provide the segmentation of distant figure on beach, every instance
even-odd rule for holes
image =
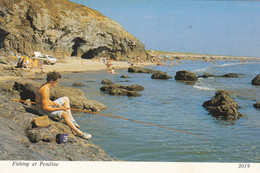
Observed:
[[[107,64],[107,69],[110,69],[111,65],[111,59],[108,55],[107,59],[107,63],[106,66]]]
[[[114,67],[113,66],[110,70],[110,73],[113,74],[120,74],[116,72],[115,71]]]
[[[244,61],[245,62],[242,58],[241,60],[241,65],[244,65]]]
[[[88,139],[92,137],[91,134],[86,133],[79,130],[80,127],[76,122],[71,113],[70,106],[70,102],[69,98],[65,96],[53,101],[50,100],[50,91],[51,87],[55,87],[58,83],[61,77],[61,76],[58,72],[54,71],[48,73],[46,78],[47,82],[41,86],[36,95],[36,106],[39,112],[39,114],[43,115],[47,115],[50,117],[60,120],[63,118],[68,126],[77,133],[78,136],[84,139]]]
[[[174,62],[174,60],[171,60],[170,62],[170,66],[173,66]]]

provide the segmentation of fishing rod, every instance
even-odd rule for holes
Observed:
[[[122,117],[111,115],[101,113],[97,112],[93,112],[91,111],[78,109],[72,108],[66,108],[68,109],[76,111],[84,112],[93,114],[97,114],[109,117],[121,119],[135,122],[149,125],[159,127],[166,129],[167,129],[179,132],[188,134],[200,137],[204,137],[203,136],[188,132],[175,129],[163,126],[150,123],[137,120],[130,119]],[[35,102],[28,101],[16,99],[12,99],[12,98],[9,100],[16,101],[27,103],[36,104]]]

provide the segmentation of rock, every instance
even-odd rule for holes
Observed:
[[[16,49],[24,52],[30,56],[33,50],[40,50],[43,52],[51,52],[62,57],[65,52],[67,56],[75,56],[90,59],[96,57],[104,57],[109,56],[113,58],[118,57],[122,59],[139,56],[143,58],[150,57],[146,51],[143,43],[125,30],[119,23],[106,17],[99,12],[85,6],[74,3],[67,0],[54,0],[50,1],[32,0],[24,0],[9,2],[9,0],[0,0],[0,22],[1,20],[0,31],[1,49],[6,52],[12,52]]]
[[[88,100],[85,96],[84,92],[83,92],[79,89],[72,87],[65,87],[61,85],[58,85],[51,89],[50,98],[51,100],[55,100],[61,97],[65,96],[69,97],[71,106],[72,108],[81,109],[85,109],[94,111],[98,111],[104,109],[108,108],[107,107],[101,103],[98,102],[93,100]],[[21,99],[23,100],[30,99],[31,101],[35,101],[36,92],[41,85],[42,84],[35,81],[24,81],[20,80],[15,82],[14,87],[15,90],[19,91]]]
[[[230,73],[226,74],[220,77],[234,78],[238,78],[239,77],[237,73]]]
[[[211,115],[220,119],[229,120],[236,120],[243,116],[243,114],[238,111],[237,108],[234,107],[230,105],[221,105],[217,107],[216,108],[211,110],[210,113]]]
[[[75,84],[74,82],[72,86],[77,86],[78,87],[82,86],[82,83],[80,82],[75,82]]]
[[[130,80],[126,80],[122,81],[124,80],[120,80],[117,82],[130,82]]]
[[[259,74],[251,81],[252,85],[260,85],[260,74]]]
[[[123,86],[120,87],[130,91],[143,91],[144,89],[144,87],[140,85],[136,84],[132,85],[126,86],[121,85]]]
[[[134,91],[141,91],[145,89],[141,86],[136,84],[136,85],[125,86],[120,84],[113,84],[111,85],[106,85],[100,88],[100,90],[110,94],[113,95],[130,96],[138,96],[142,95]]]
[[[260,101],[259,101],[253,105],[255,108],[260,108]]]
[[[240,107],[237,102],[230,97],[230,93],[226,91],[220,90],[216,92],[214,97],[210,100],[206,101],[203,103],[203,107],[207,108],[208,111],[209,109],[209,114],[210,114],[215,117],[225,120],[236,120],[243,116],[238,110]]]
[[[236,101],[230,97],[230,93],[227,91],[220,90],[216,92],[214,97],[211,100],[204,102],[203,107],[208,108],[221,106],[219,105],[231,105],[236,108],[239,109],[240,107]]]
[[[27,135],[30,141],[34,143],[41,141],[46,142],[56,141],[54,140],[56,139],[55,136],[46,128],[39,128],[37,129],[27,130]]]
[[[207,73],[205,73],[201,76],[198,76],[198,78],[203,78],[216,77],[215,75],[211,75]]]
[[[111,80],[107,79],[103,79],[105,80],[102,80],[101,84],[105,85],[109,85],[114,84]]]
[[[128,70],[128,72],[133,73],[152,73],[150,74],[155,73],[159,71],[144,68],[142,67],[129,67]]]
[[[193,72],[187,71],[179,71],[176,73],[175,80],[188,81],[197,81],[197,77],[196,76]]]
[[[154,73],[151,77],[153,79],[172,79],[171,75],[170,77],[166,72],[158,72]]]
[[[25,73],[25,72],[20,69],[15,68],[12,66],[4,65],[0,65],[0,76],[11,76],[20,77],[24,77]]]
[[[123,75],[119,78],[131,78],[129,76]]]
[[[234,78],[238,78],[239,77],[237,73],[230,73],[219,76],[215,75],[207,74],[209,73],[204,73],[202,76],[198,76],[198,78],[204,78],[215,77],[219,77]]]
[[[64,161],[111,161],[115,160],[108,155],[102,148],[94,144],[90,140],[85,140],[74,135],[71,130],[67,125],[62,122],[56,122],[51,120],[51,126],[43,128],[41,127],[34,127],[32,121],[33,119],[39,116],[25,111],[25,109],[21,103],[17,102],[10,101],[9,96],[2,95],[2,92],[0,92],[0,102],[2,106],[0,106],[0,136],[1,140],[0,145],[0,160],[35,160]],[[56,144],[56,135],[64,133],[69,134],[69,139],[68,143],[62,144]]]
[[[48,127],[52,124],[51,123],[47,115],[43,115],[45,116],[38,117],[33,119],[33,125],[36,127]]]
[[[43,78],[39,77],[33,77],[29,79],[33,80],[45,80]]]

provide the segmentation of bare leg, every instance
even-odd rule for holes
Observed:
[[[73,123],[77,128],[81,128],[80,127],[76,122],[73,116],[72,115],[71,111],[72,110],[68,109],[66,111],[69,117],[73,122]],[[68,108],[70,108],[70,101],[68,97],[63,97],[64,105],[62,105]]]
[[[62,116],[65,121],[69,127],[73,130],[79,135],[81,135],[83,132],[78,129],[71,120],[69,116],[66,112],[62,112]]]
[[[62,105],[68,108],[70,108],[70,102],[68,97],[63,97],[64,105]],[[74,120],[74,118],[73,117],[70,109],[66,110],[66,111],[71,119]]]

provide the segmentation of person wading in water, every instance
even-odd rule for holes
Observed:
[[[79,130],[80,127],[76,122],[73,117],[71,113],[70,106],[70,102],[69,98],[65,96],[53,101],[50,100],[50,91],[51,87],[55,87],[58,83],[61,76],[58,72],[54,71],[48,73],[46,78],[47,82],[41,86],[36,95],[36,106],[38,110],[40,115],[47,115],[52,118],[55,118],[60,120],[63,118],[68,126],[77,133],[78,136],[84,139],[88,139],[92,137],[92,135],[81,131],[82,130]]]

